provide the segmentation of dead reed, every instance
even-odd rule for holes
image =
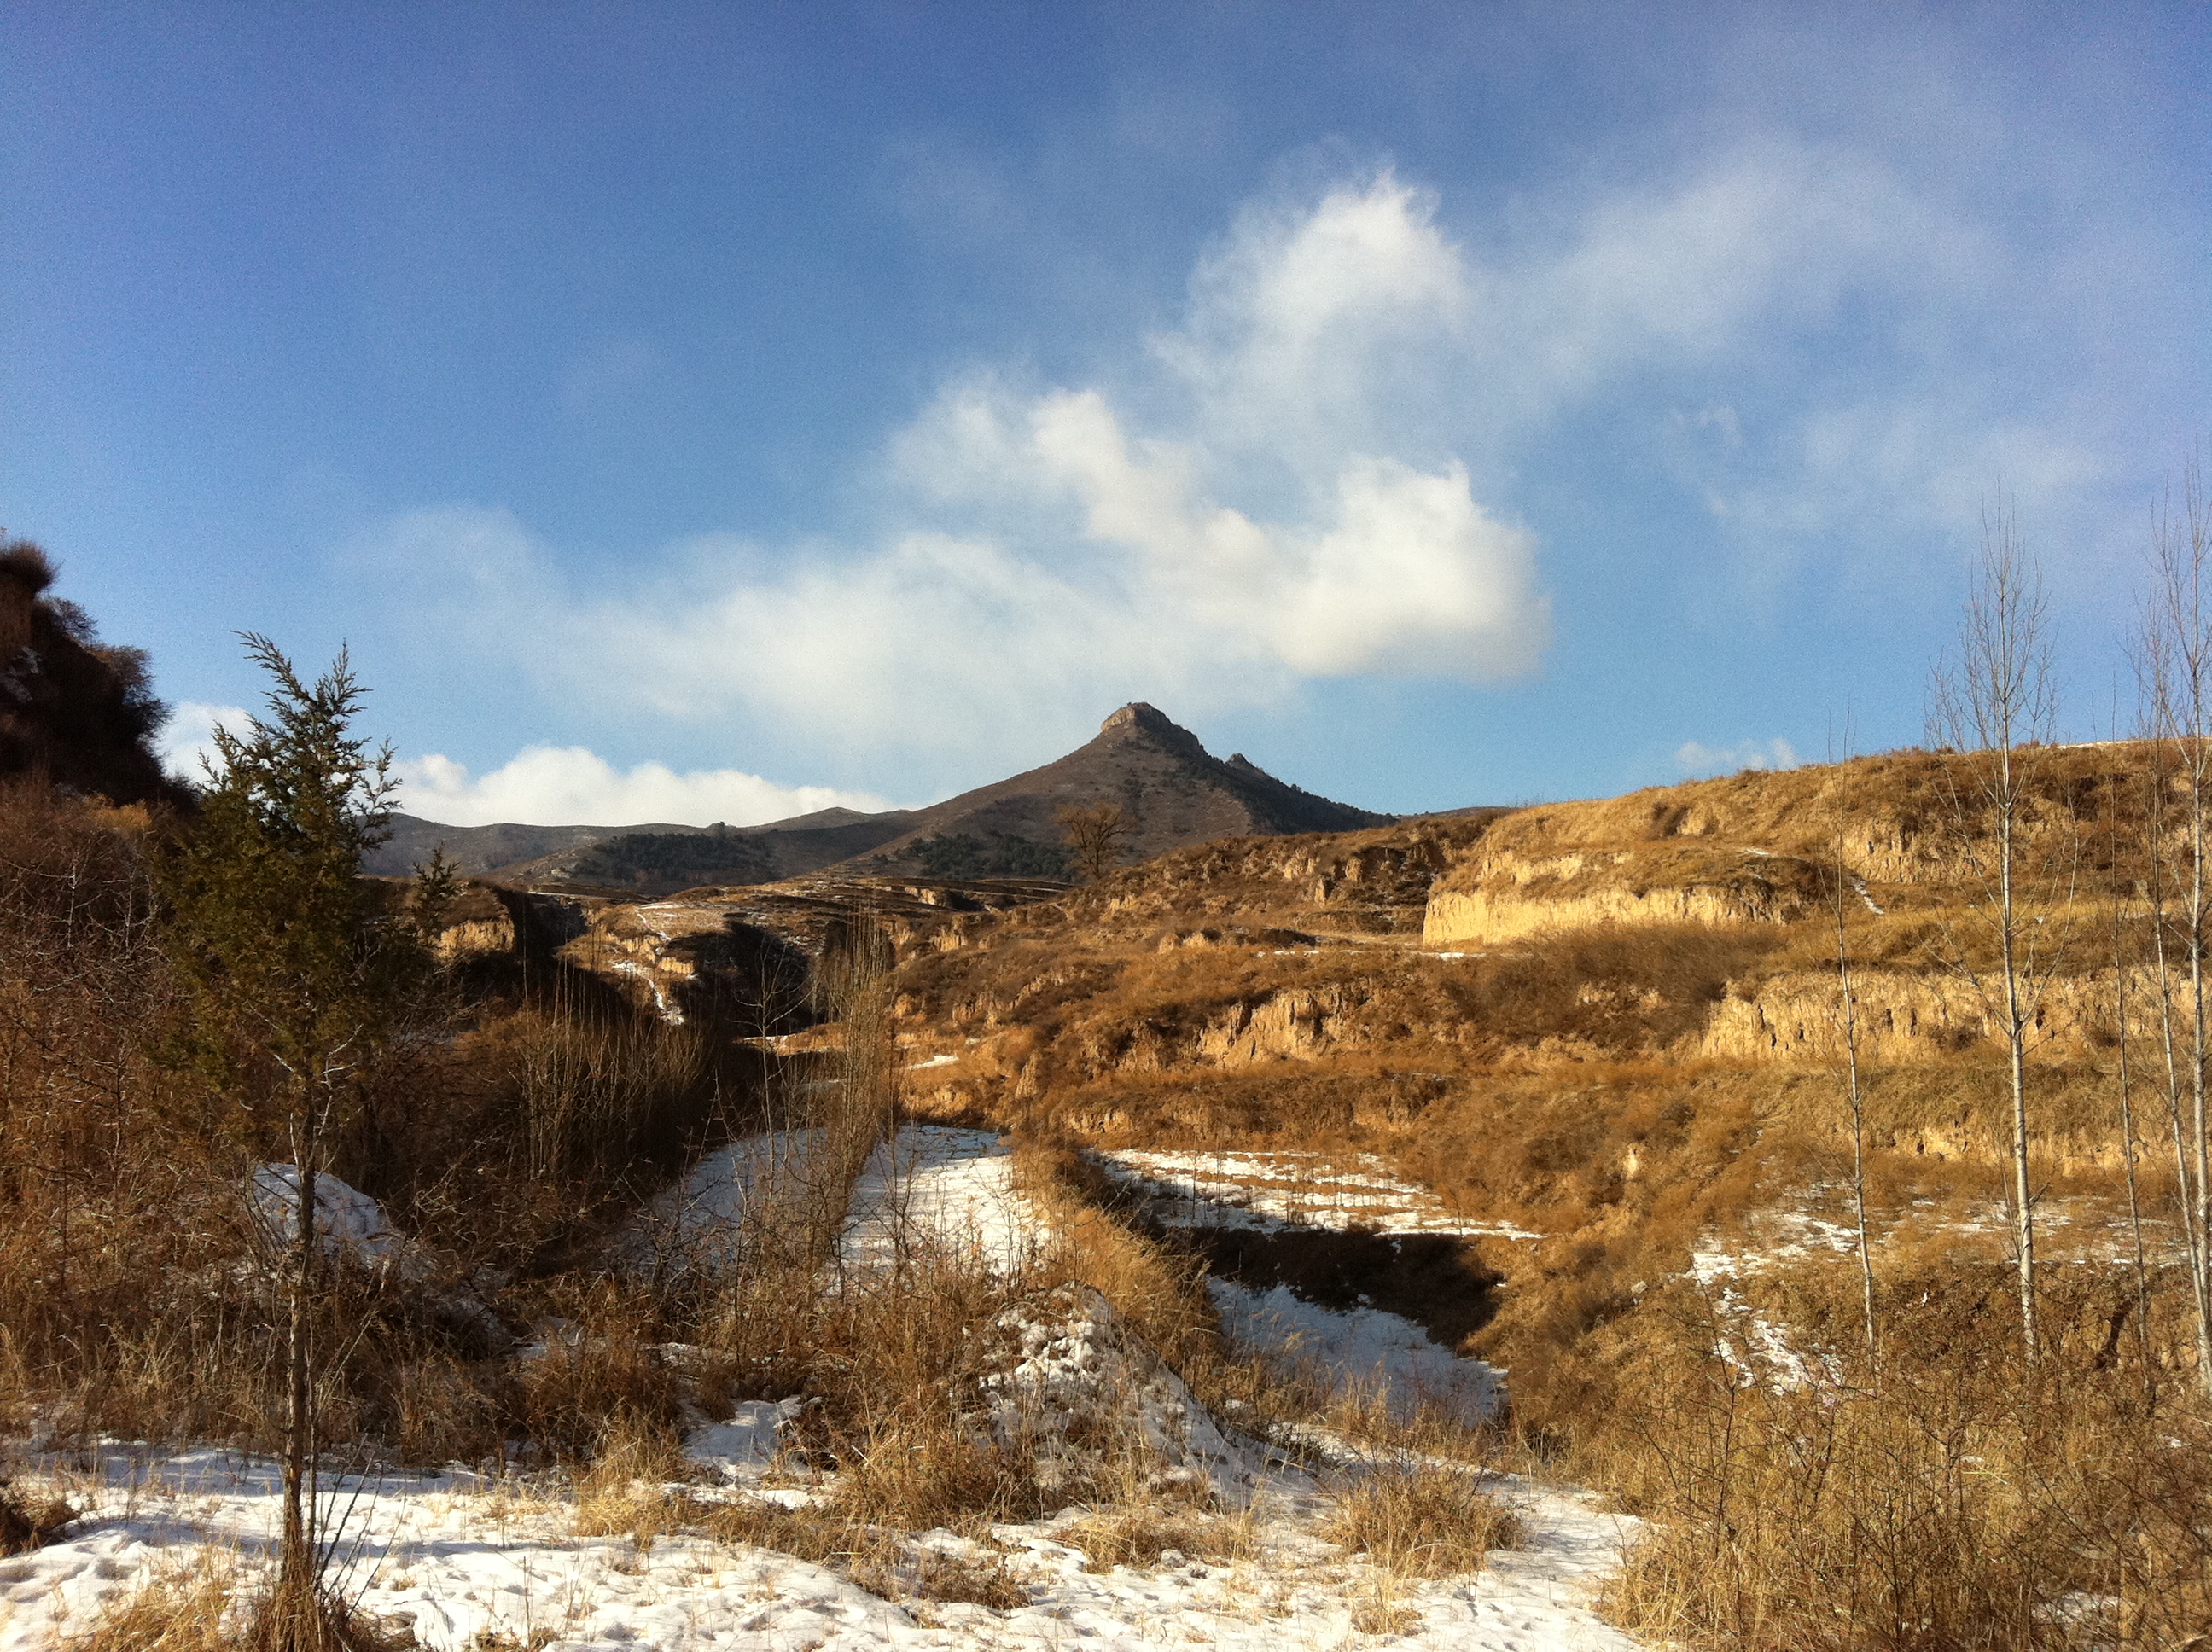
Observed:
[[[243,1575],[234,1555],[207,1549],[191,1561],[157,1569],[137,1588],[110,1596],[85,1631],[62,1638],[65,1652],[404,1652],[416,1644],[404,1622],[380,1623],[368,1620],[325,1589],[289,1595],[267,1584],[252,1584]]]
[[[1257,1552],[1257,1536],[1249,1515],[1225,1515],[1184,1503],[1164,1502],[1155,1498],[1105,1506],[1087,1513],[1059,1529],[1058,1538],[1084,1551],[1085,1570],[1101,1573],[1117,1566],[1145,1567],[1158,1564],[1173,1555],[1183,1561],[1225,1562],[1247,1558]]]

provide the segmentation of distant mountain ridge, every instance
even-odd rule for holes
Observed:
[[[751,827],[659,825],[622,827],[498,825],[461,829],[398,815],[392,841],[365,865],[373,872],[404,872],[441,843],[459,870],[507,882],[655,897],[692,887],[765,884],[836,868],[855,874],[962,878],[1064,876],[1066,867],[1057,812],[1073,805],[1119,804],[1129,823],[1123,858],[1133,861],[1218,837],[1343,831],[1390,823],[1397,817],[1333,801],[1276,779],[1239,754],[1223,761],[1154,707],[1139,701],[1113,713],[1091,742],[1053,762],[919,810],[872,814],[837,808]]]

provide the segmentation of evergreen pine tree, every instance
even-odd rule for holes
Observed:
[[[269,638],[241,633],[248,653],[273,678],[265,716],[250,719],[243,732],[217,729],[198,819],[163,867],[169,951],[185,993],[185,1048],[234,1105],[228,1123],[258,1158],[289,1158],[288,1341],[283,1546],[276,1590],[258,1640],[303,1651],[329,1642],[331,1617],[321,1595],[313,1497],[315,1351],[313,1339],[320,1263],[314,1219],[316,1187],[365,1066],[389,1031],[405,980],[422,953],[412,933],[385,919],[379,890],[359,875],[362,855],[385,841],[393,790],[389,747],[374,751],[351,728],[363,694],[343,649],[329,671],[310,686]]]

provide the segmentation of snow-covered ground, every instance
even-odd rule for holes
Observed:
[[[881,1262],[893,1256],[903,1238],[975,1252],[988,1266],[1008,1271],[1033,1258],[1043,1231],[1012,1187],[1007,1144],[994,1133],[936,1127],[906,1127],[872,1152],[851,1191],[840,1252],[847,1266]],[[633,1230],[629,1249],[641,1261],[668,1266],[727,1260],[745,1243],[750,1226],[785,1223],[835,1177],[822,1132],[802,1128],[745,1137],[702,1158],[680,1182],[650,1202]]]
[[[1474,1223],[1449,1212],[1433,1192],[1391,1175],[1382,1160],[1371,1155],[1115,1151],[1099,1151],[1091,1155],[1103,1170],[1147,1198],[1154,1215],[1169,1225],[1240,1227],[1264,1230],[1299,1226],[1347,1230],[1356,1227],[1392,1234],[1429,1233],[1533,1239],[1540,1236],[1505,1224]]]
[[[1033,1421],[1081,1404],[1085,1383],[1135,1394],[1126,1426],[1198,1465],[1252,1531],[1250,1556],[1214,1564],[1169,1552],[1156,1564],[1088,1570],[1067,1527],[1073,1515],[994,1527],[984,1544],[943,1532],[915,1535],[910,1547],[1002,1565],[1029,1600],[1013,1610],[877,1597],[822,1566],[763,1549],[696,1536],[581,1536],[567,1492],[552,1479],[495,1484],[465,1471],[325,1482],[352,1590],[368,1613],[408,1616],[424,1647],[460,1652],[488,1631],[556,1649],[716,1647],[737,1652],[820,1652],[851,1648],[1132,1649],[1189,1643],[1262,1652],[1377,1643],[1481,1652],[1633,1647],[1589,1610],[1631,1522],[1598,1512],[1590,1496],[1498,1480],[1528,1530],[1524,1549],[1495,1555],[1479,1576],[1446,1580],[1389,1579],[1321,1540],[1313,1528],[1329,1498],[1312,1475],[1243,1437],[1222,1433],[1158,1362],[1121,1337],[1100,1299],[1076,1291],[1054,1321],[1014,1325],[1016,1351],[996,1402]],[[51,1648],[90,1626],[103,1601],[161,1574],[212,1560],[247,1576],[269,1563],[279,1512],[278,1479],[268,1461],[214,1450],[161,1452],[111,1443],[96,1453],[40,1463],[86,1514],[61,1542],[0,1564],[0,1652]],[[1012,1185],[1005,1143],[988,1133],[914,1127],[878,1150],[854,1191],[842,1248],[848,1266],[881,1259],[906,1235],[967,1248],[997,1266],[1013,1266],[1048,1242],[1042,1223]],[[1389,1392],[1487,1406],[1492,1373],[1431,1344],[1410,1322],[1369,1309],[1335,1314],[1278,1290],[1261,1294],[1217,1283],[1214,1295],[1231,1333]],[[639,1226],[640,1255],[723,1242],[775,1187],[804,1173],[815,1141],[798,1133],[738,1144],[706,1161]],[[702,1498],[747,1490],[792,1504],[820,1494],[800,1471],[774,1458],[780,1422],[798,1406],[750,1402],[688,1438],[702,1484],[679,1489]],[[1417,1217],[1420,1190],[1376,1180],[1364,1188],[1391,1210]],[[1399,1633],[1364,1634],[1353,1618],[1380,1599],[1401,1613]],[[1246,1210],[1269,1216],[1267,1177]],[[1464,1231],[1424,1224],[1389,1231]]]
[[[1008,1272],[1035,1259],[1048,1237],[1034,1213],[1012,1185],[1010,1152],[1004,1139],[989,1131],[908,1126],[874,1152],[854,1189],[850,1221],[842,1246],[848,1263],[882,1260],[892,1255],[902,1236],[922,1237],[937,1245],[971,1251],[993,1267]]]
[[[1402,1420],[1425,1406],[1474,1424],[1490,1416],[1503,1389],[1498,1370],[1482,1361],[1459,1357],[1431,1339],[1419,1326],[1399,1315],[1368,1308],[1339,1311],[1307,1302],[1282,1285],[1260,1293],[1225,1279],[1209,1279],[1207,1286],[1225,1333],[1235,1339],[1323,1378],[1340,1391],[1375,1394]]]
[[[489,1485],[465,1475],[343,1482],[331,1488],[347,1513],[348,1588],[368,1614],[409,1617],[425,1647],[461,1649],[488,1630],[561,1652],[710,1647],[739,1652],[833,1652],[861,1648],[1133,1649],[1194,1643],[1255,1652],[1376,1643],[1352,1627],[1353,1611],[1380,1594],[1419,1617],[1391,1645],[1483,1652],[1631,1649],[1635,1643],[1589,1615],[1588,1593],[1613,1561],[1620,1525],[1577,1497],[1509,1488],[1532,1533],[1524,1551],[1499,1554],[1474,1578],[1382,1583],[1364,1561],[1348,1560],[1307,1529],[1322,1499],[1304,1474],[1278,1469],[1255,1509],[1255,1555],[1214,1565],[1168,1553],[1156,1565],[1087,1571],[1060,1519],[994,1527],[988,1546],[939,1532],[917,1540],[936,1552],[1000,1559],[1030,1601],[1006,1613],[969,1604],[896,1603],[867,1593],[823,1567],[772,1552],[694,1537],[665,1535],[644,1548],[629,1536],[576,1536],[572,1507],[521,1485]],[[248,1575],[266,1564],[277,1521],[277,1479],[267,1461],[212,1451],[151,1455],[116,1450],[76,1476],[76,1495],[88,1515],[67,1540],[0,1564],[0,1652],[40,1652],[89,1627],[105,1599],[206,1556]]]

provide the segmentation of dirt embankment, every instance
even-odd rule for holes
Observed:
[[[1599,923],[1794,924],[1830,909],[1838,886],[1869,911],[1946,909],[1954,905],[1960,888],[1985,874],[1992,828],[1980,789],[1986,774],[1979,760],[1911,752],[1777,773],[1759,771],[1605,799],[1523,809],[1501,819],[1435,881],[1423,935],[1430,945],[1480,947]],[[2078,894],[2109,869],[2116,847],[2139,835],[2149,787],[2146,748],[2120,744],[2039,750],[2025,760],[2028,787],[2019,827],[2024,877],[2032,898]]]

